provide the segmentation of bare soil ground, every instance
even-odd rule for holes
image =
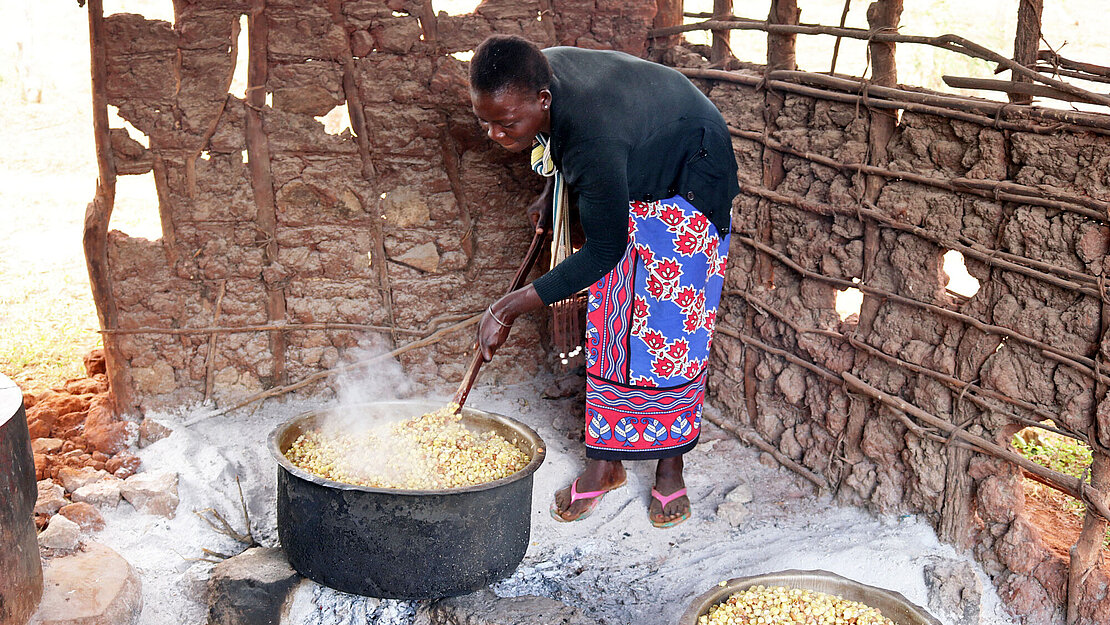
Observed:
[[[1074,499],[1030,479],[1024,479],[1024,488],[1026,509],[1030,519],[1040,531],[1041,538],[1054,553],[1065,561],[1069,560],[1069,549],[1076,543],[1081,530],[1083,521],[1081,516],[1075,512],[1076,504]]]

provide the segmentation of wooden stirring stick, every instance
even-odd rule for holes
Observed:
[[[540,254],[542,242],[546,235],[546,231],[538,230],[534,236],[525,258],[514,277],[513,282],[506,293],[510,293],[522,287],[527,276],[533,267]],[[453,398],[454,415],[460,412],[476,379],[479,370],[484,361],[483,360],[480,347],[478,347],[465,374],[461,383]]]

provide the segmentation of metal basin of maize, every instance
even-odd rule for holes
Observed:
[[[694,601],[680,620],[681,625],[939,625],[940,621],[896,592],[862,584],[826,571],[787,571],[730,580],[703,594]]]
[[[766,624],[793,625],[895,625],[893,621],[883,616],[879,610],[858,602],[850,601],[839,596],[805,589],[756,585],[729,596],[725,601],[710,607],[708,613],[697,618],[699,625],[762,625]]]
[[[413,490],[436,490],[472,486],[503,479],[524,468],[530,462],[530,456],[518,446],[518,441],[508,439],[493,430],[480,431],[463,423],[463,416],[455,413],[457,406],[447,405],[437,410],[404,420],[379,425],[351,433],[320,429],[307,430],[299,435],[284,453],[293,465],[329,480],[361,486]]]

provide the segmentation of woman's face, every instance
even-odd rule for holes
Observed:
[[[471,90],[472,108],[481,126],[489,138],[506,149],[516,153],[530,148],[537,133],[550,131],[550,115],[551,93],[546,89],[533,93],[522,89],[508,88],[492,94],[479,91]]]

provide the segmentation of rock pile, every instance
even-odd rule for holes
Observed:
[[[138,424],[115,416],[112,409],[102,349],[95,349],[85,356],[86,377],[68,380],[64,384],[37,394],[25,393],[24,398],[39,493],[34,512],[37,528],[48,530],[40,535],[40,545],[55,549],[75,549],[77,532],[94,532],[104,525],[98,509],[106,507],[113,508],[130,493],[144,511],[172,517],[177,505],[176,475],[153,477],[136,475],[141,466],[140,459],[128,450],[133,443],[147,444],[169,434],[167,429],[154,423]],[[54,528],[51,519],[59,514],[66,518]]]

